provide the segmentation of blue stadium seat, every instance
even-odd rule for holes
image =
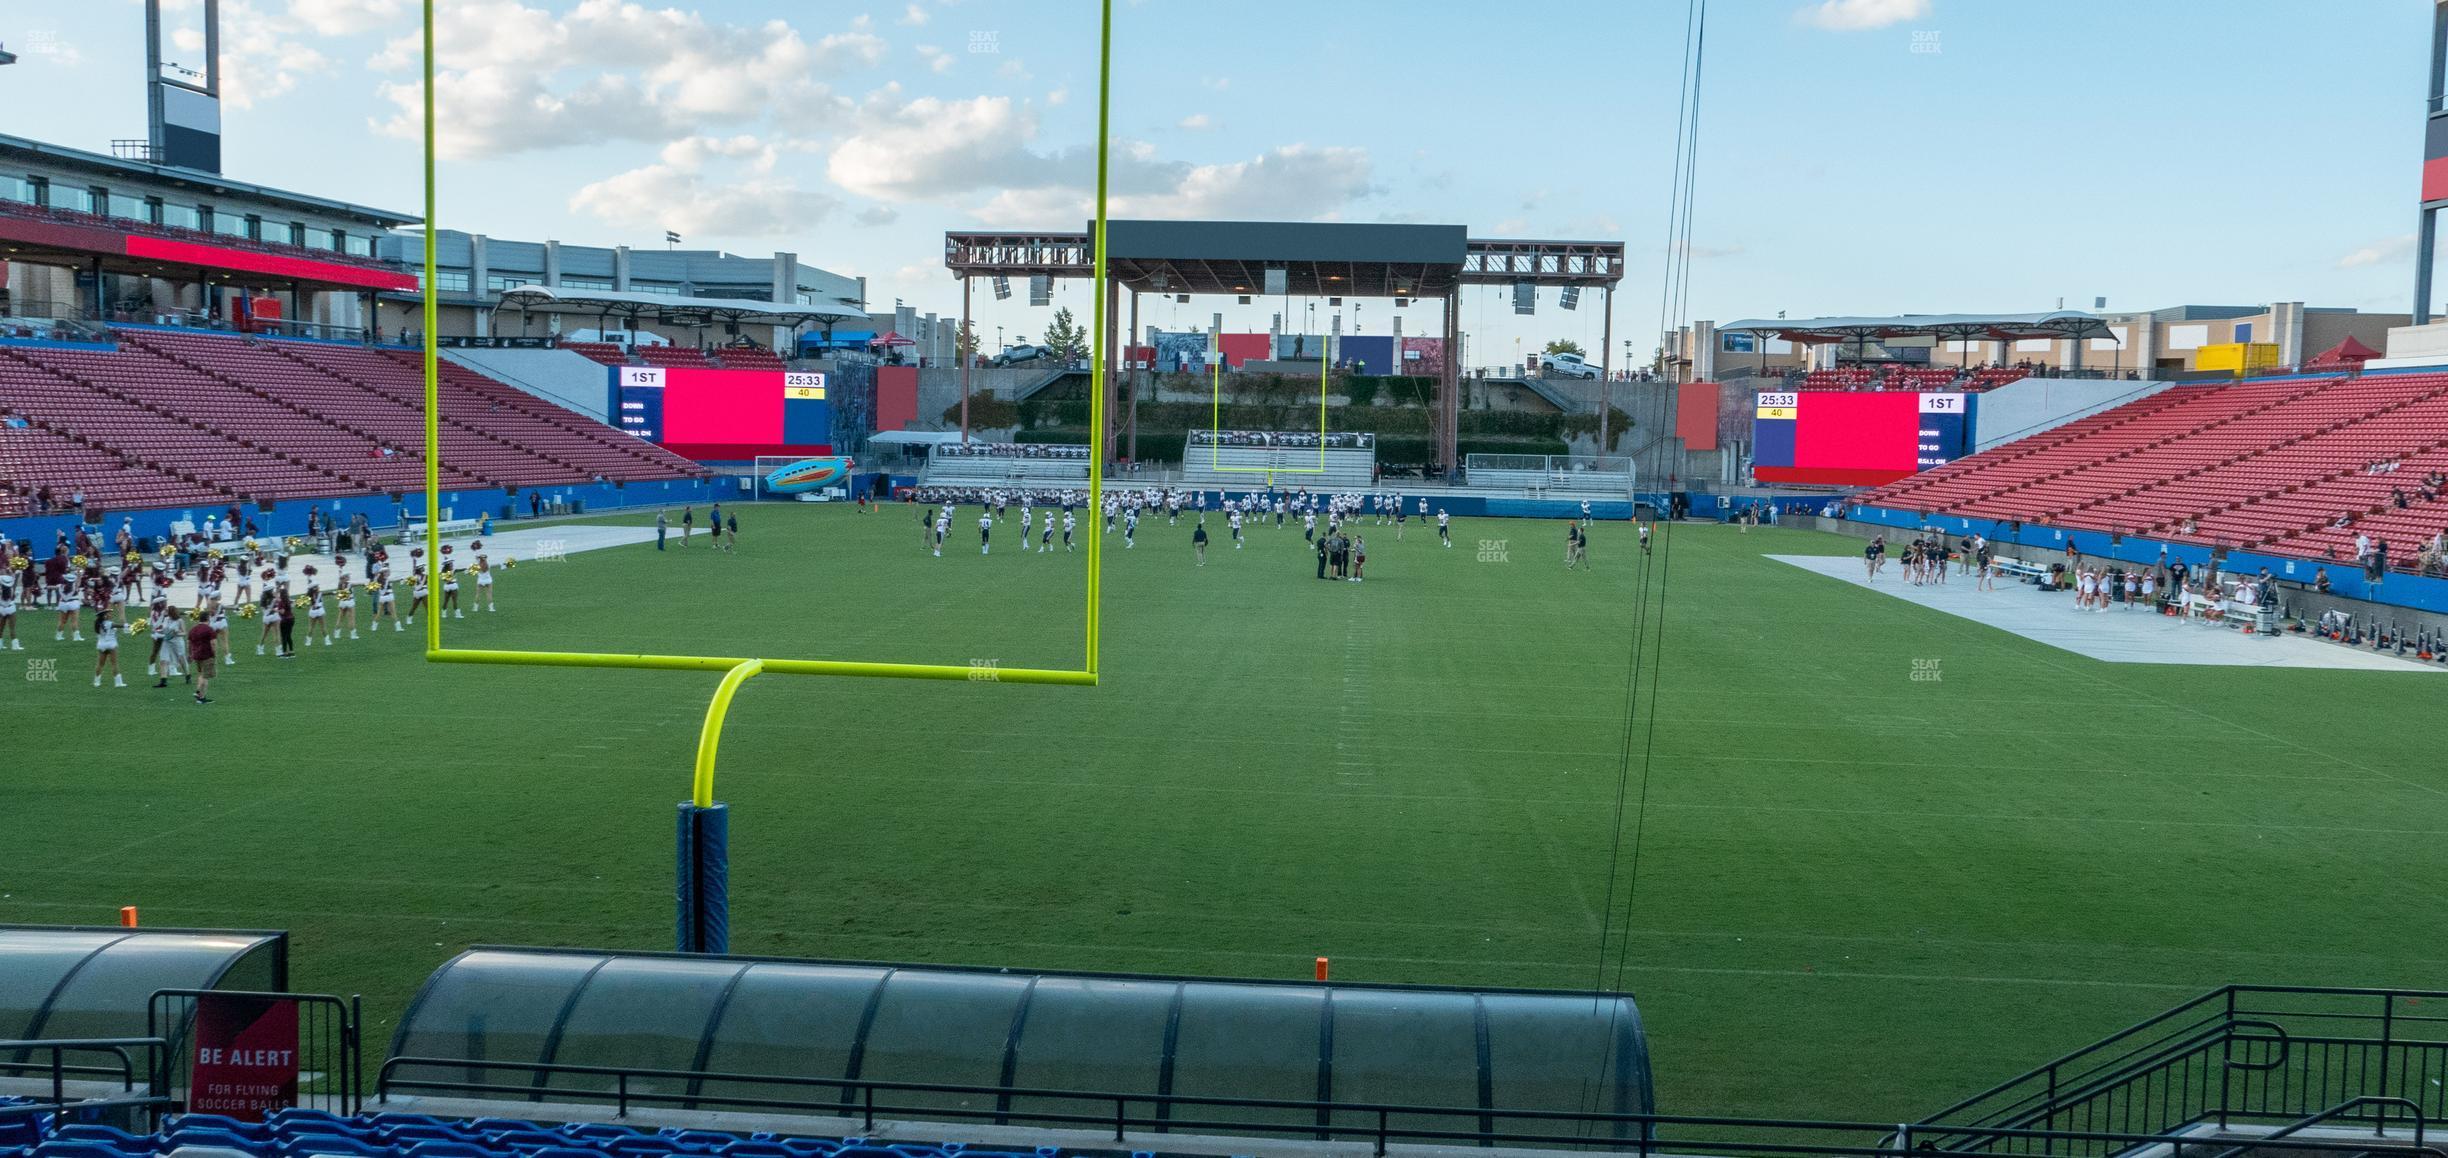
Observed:
[[[278,1153],[278,1146],[268,1139],[250,1137],[231,1130],[215,1126],[193,1126],[186,1124],[195,1117],[214,1117],[209,1115],[193,1115],[181,1119],[167,1131],[165,1149],[191,1146],[210,1147],[237,1151],[263,1158],[270,1158]]]
[[[670,1155],[703,1152],[696,1148],[685,1145],[671,1138],[651,1135],[613,1140],[607,1148],[610,1154],[646,1158],[662,1155]]]
[[[565,1148],[571,1140],[567,1135],[556,1133],[528,1123],[522,1128],[484,1131],[483,1135],[486,1144],[498,1151],[525,1153],[546,1149]]]
[[[155,1154],[161,1147],[156,1138],[150,1135],[133,1135],[111,1126],[95,1124],[74,1124],[60,1127],[51,1134],[53,1140],[64,1141],[91,1142],[109,1146],[126,1155],[139,1156]]]
[[[643,1136],[639,1130],[624,1126],[598,1123],[574,1123],[564,1127],[563,1131],[571,1136],[607,1145],[614,1140]]]
[[[525,1158],[602,1158],[601,1151],[566,1146],[561,1147],[541,1149],[526,1152]]]
[[[711,1151],[723,1148],[741,1141],[740,1136],[731,1133],[694,1129],[683,1129],[667,1128],[657,1132],[662,1136],[671,1139],[687,1148]]]
[[[775,1142],[751,1140],[734,1140],[714,1152],[725,1158],[801,1158],[800,1153],[785,1145]]]
[[[125,1158],[120,1152],[108,1144],[88,1141],[55,1141],[45,1141],[27,1151],[35,1158]]]
[[[222,1130],[240,1137],[258,1141],[269,1141],[273,1138],[272,1128],[268,1124],[244,1122],[223,1115],[204,1113],[187,1113],[168,1119],[168,1126],[173,1132],[192,1128]]]
[[[394,1153],[392,1148],[357,1137],[344,1134],[316,1132],[300,1132],[283,1139],[282,1150],[291,1158],[301,1158],[312,1155],[345,1155],[373,1158]]]
[[[500,1158],[497,1154],[481,1145],[458,1141],[427,1140],[417,1142],[406,1150],[406,1158]]]

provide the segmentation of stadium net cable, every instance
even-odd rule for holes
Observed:
[[[1631,916],[1637,891],[1653,765],[1659,679],[1662,666],[1674,519],[1660,519],[1655,555],[1643,555],[1636,583],[1637,610],[1626,689],[1626,712],[1620,756],[1607,886],[1592,990],[1594,999],[1608,988],[1607,954],[1614,947],[1613,989],[1620,991],[1630,954]],[[1688,317],[1689,268],[1707,5],[1705,0],[1688,0],[1677,125],[1677,152],[1670,184],[1668,242],[1660,296],[1660,336],[1673,332],[1666,322]],[[1619,1002],[1612,1009],[1598,1068],[1585,1086],[1586,1098],[1595,1098],[1607,1068],[1614,1064],[1615,1018],[1621,1016]],[[1652,392],[1654,431],[1660,431],[1672,410],[1672,382]],[[1631,791],[1636,729],[1639,733],[1639,790]],[[1623,894],[1621,940],[1615,934],[1618,912],[1615,899],[1619,878]],[[1625,852],[1627,816],[1629,820],[1629,856]],[[1644,706],[1649,716],[1644,726],[1638,715]],[[1654,608],[1656,625],[1653,636],[1649,624]],[[1644,674],[1648,681],[1645,698],[1641,686]]]

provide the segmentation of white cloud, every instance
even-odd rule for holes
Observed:
[[[1092,205],[1095,153],[1085,146],[1047,152],[1034,146],[1041,125],[1035,106],[996,95],[953,100],[925,96],[901,103],[897,90],[886,90],[861,105],[855,130],[840,142],[826,162],[830,180],[853,194],[880,201],[931,200],[959,205],[982,219],[1019,228],[1074,224]],[[1144,217],[1322,217],[1373,191],[1371,163],[1365,149],[1287,145],[1244,161],[1201,165],[1161,159],[1148,141],[1116,140],[1108,179],[1113,211]]]
[[[2414,255],[2419,238],[2413,232],[2390,237],[2376,243],[2356,249],[2340,258],[2335,265],[2340,269],[2353,269],[2406,261]]]
[[[787,114],[800,129],[845,106],[813,77],[873,64],[883,56],[883,41],[862,29],[828,35],[812,45],[785,21],[729,25],[674,8],[651,9],[625,0],[581,0],[564,12],[480,0],[446,0],[436,19],[440,148],[446,158],[482,157],[613,140],[667,141]],[[415,140],[422,132],[421,88],[412,80],[380,86],[380,94],[398,110],[374,126],[385,135]],[[411,71],[421,66],[421,41],[413,34],[393,39],[370,63],[378,69]]]
[[[609,223],[642,230],[670,229],[692,236],[768,238],[803,232],[841,207],[838,201],[825,193],[806,189],[777,171],[782,147],[745,135],[724,138],[695,136],[672,142],[662,150],[658,162],[583,186],[569,200],[570,211],[586,213]]]
[[[1058,87],[1048,92],[1045,103],[1050,107],[1063,105],[1067,102],[1069,95],[1067,87]]]
[[[928,44],[914,45],[914,50],[933,72],[940,74],[948,72],[953,65],[953,57],[940,46]]]
[[[286,22],[273,18],[246,0],[231,0],[221,7],[222,26],[221,49],[223,97],[233,108],[246,109],[292,91],[304,76],[333,71],[334,62],[311,45],[289,36]],[[181,28],[173,32],[173,45],[184,51],[200,52],[203,47],[199,28]]]
[[[1797,11],[1797,18],[1807,24],[1824,29],[1838,31],[1855,31],[1876,29],[1926,17],[1931,11],[1931,0],[1822,0]]]
[[[1182,118],[1177,124],[1178,128],[1189,131],[1203,131],[1213,127],[1213,122],[1207,114],[1197,113]]]
[[[407,0],[288,0],[287,9],[289,19],[322,36],[344,36],[360,34],[389,26],[404,25],[411,17],[411,7]]]
[[[928,14],[921,5],[914,3],[909,3],[899,21],[902,25],[921,26],[927,24],[930,18]]]
[[[1000,180],[1029,180],[1027,169],[1036,167],[1025,147],[1038,128],[1033,110],[1007,97],[978,97],[955,101],[926,96],[895,106],[893,92],[873,96],[861,110],[859,129],[840,143],[827,162],[830,180],[850,192],[880,200],[935,196],[972,190]]]

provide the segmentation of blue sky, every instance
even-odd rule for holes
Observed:
[[[2278,300],[2395,311],[2407,309],[2428,24],[2426,6],[2391,0],[2121,0],[1717,0],[1712,4],[1691,285],[1692,317],[2078,308],[2105,294],[2111,309]],[[956,312],[959,293],[939,262],[946,228],[1071,227],[1085,215],[1094,134],[1095,6],[1078,0],[670,0],[443,0],[443,224],[504,237],[652,247],[669,227],[698,244],[758,255],[785,248],[822,267],[870,277],[872,300]],[[1632,257],[1616,306],[1616,337],[1648,341],[1657,319],[1684,4],[1663,0],[1534,4],[1126,0],[1115,14],[1118,214],[1462,223],[1478,234],[1622,239]],[[412,0],[223,0],[224,42],[236,98],[226,113],[226,170],[245,179],[412,211],[418,204]],[[95,149],[143,131],[140,2],[17,0],[0,36],[23,60],[0,74],[0,130]],[[1491,294],[1464,304],[1480,357],[1559,336],[1596,343],[1596,310],[1517,318]],[[980,324],[1033,336],[1048,313],[980,296]],[[1196,323],[1220,305],[1143,309],[1143,321]],[[1271,309],[1226,307],[1228,326],[1264,329]],[[1364,332],[1385,332],[1386,303],[1355,319]],[[1084,287],[1057,298],[1085,311]]]

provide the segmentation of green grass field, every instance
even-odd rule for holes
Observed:
[[[1671,532],[1658,711],[1622,983],[1642,1001],[1666,1111],[1911,1118],[2223,981],[2438,985],[2438,954],[2422,932],[2448,919],[2448,766],[2435,755],[2436,681],[2397,674],[2104,665],[1795,570],[1762,553],[1854,553],[1854,541],[1810,532],[1687,526]],[[1188,532],[1155,519],[1134,551],[1108,550],[1102,688],[764,677],[747,685],[729,719],[719,793],[734,809],[734,948],[755,953],[1302,978],[1326,954],[1340,979],[1585,987],[1597,977],[1638,573],[1629,526],[1597,528],[1591,575],[1561,569],[1562,523],[1461,520],[1449,551],[1415,523],[1405,543],[1372,527],[1368,583],[1320,584],[1293,528],[1190,566]],[[6,804],[0,808],[0,921],[101,924],[135,903],[148,923],[292,929],[301,987],[368,995],[379,1044],[416,983],[472,942],[669,948],[672,828],[713,675],[426,666],[406,633],[275,664],[247,654],[207,709],[174,692],[89,688],[90,645],[55,644],[33,615],[27,657],[60,659],[56,685],[20,680],[17,652],[0,658]],[[1079,656],[1082,558],[977,556],[971,508],[941,560],[922,553],[910,511],[751,507],[738,556],[629,547],[522,566],[502,579],[503,614],[448,624],[453,644],[1074,666]]]

